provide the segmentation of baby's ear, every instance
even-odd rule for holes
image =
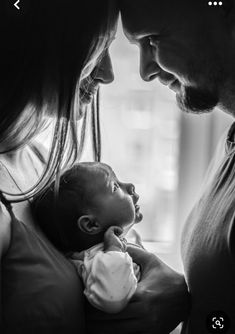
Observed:
[[[97,222],[96,218],[92,215],[84,215],[80,217],[77,222],[78,228],[85,233],[90,234],[96,234],[100,232],[101,231],[101,227],[99,223]]]

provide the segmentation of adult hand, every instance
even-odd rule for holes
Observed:
[[[87,320],[87,333],[92,334],[98,333],[107,334],[168,334],[182,321],[187,318],[189,310],[189,296],[186,283],[183,276],[172,269],[154,255],[138,247],[132,246],[128,246],[128,252],[132,257],[134,262],[141,266],[141,279],[138,284],[136,292],[126,308],[118,314],[109,315],[95,309],[90,305],[87,304],[87,310],[86,314]]]

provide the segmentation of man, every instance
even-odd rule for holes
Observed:
[[[124,32],[130,42],[138,45],[140,50],[140,76],[146,81],[157,79],[166,86],[175,91],[177,104],[183,111],[191,113],[200,113],[211,112],[215,106],[228,113],[235,115],[235,0],[226,0],[210,4],[205,0],[120,0]],[[223,330],[227,333],[235,333],[235,323],[234,319],[235,311],[235,230],[234,222],[235,212],[235,158],[234,127],[233,125],[219,155],[219,162],[215,174],[210,174],[205,191],[189,217],[184,229],[182,244],[182,254],[186,278],[192,298],[192,309],[188,320],[183,327],[182,333],[199,334],[207,333],[216,330]]]

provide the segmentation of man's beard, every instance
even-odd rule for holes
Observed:
[[[210,112],[215,108],[219,101],[219,97],[218,93],[216,89],[212,90],[198,88],[190,87],[185,87],[181,86],[181,90],[176,96],[177,103],[180,109],[188,113],[196,113],[194,114],[206,113]]]

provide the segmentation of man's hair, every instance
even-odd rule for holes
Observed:
[[[77,251],[80,250],[78,244],[81,234],[77,226],[77,222],[78,218],[87,213],[87,210],[92,207],[92,197],[93,199],[92,187],[89,181],[89,170],[96,167],[96,163],[91,162],[89,163],[80,163],[76,164],[62,175],[60,179],[58,193],[55,193],[54,188],[55,183],[52,183],[50,187],[37,197],[35,197],[32,203],[32,211],[35,218],[44,233],[57,249],[63,252]]]

